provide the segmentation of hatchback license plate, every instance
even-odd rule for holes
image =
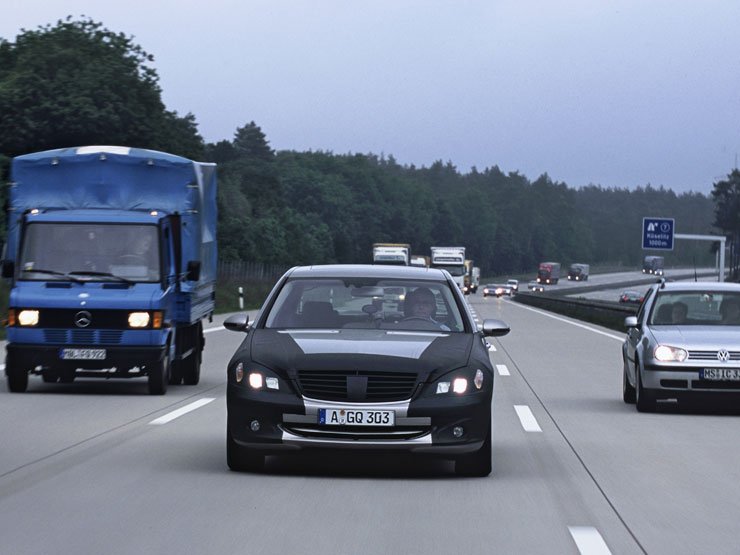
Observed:
[[[730,368],[707,368],[700,371],[700,379],[715,381],[740,381],[740,369]]]
[[[318,414],[318,423],[321,425],[333,426],[381,426],[386,427],[395,425],[395,412],[391,410],[351,409],[319,409]]]
[[[93,349],[71,348],[65,348],[60,350],[60,358],[66,360],[105,360],[107,354],[105,349]]]

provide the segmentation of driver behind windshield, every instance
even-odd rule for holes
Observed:
[[[404,309],[405,320],[411,320],[415,319],[426,320],[438,326],[440,330],[446,331],[450,331],[449,327],[442,323],[438,322],[433,318],[436,316],[436,299],[431,290],[425,287],[420,287],[408,293],[405,300]]]

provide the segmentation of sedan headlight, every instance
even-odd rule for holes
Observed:
[[[234,367],[234,378],[237,383],[247,382],[251,389],[258,390],[270,389],[271,390],[280,390],[280,382],[279,378],[270,372],[261,368],[256,368],[246,369],[244,363],[240,362]]]
[[[685,361],[688,355],[687,351],[681,348],[664,345],[658,345],[654,350],[653,355],[656,360],[662,362],[681,362]]]
[[[471,391],[471,382],[474,387],[472,393],[483,388],[485,381],[485,373],[480,369],[476,369],[473,373],[472,369],[466,368],[451,372],[436,381],[432,390],[435,395],[451,393],[461,395]]]
[[[18,313],[17,321],[20,326],[34,326],[38,325],[39,321],[39,310],[32,310],[26,309],[22,310]]]

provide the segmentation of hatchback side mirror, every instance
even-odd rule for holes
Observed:
[[[247,315],[243,313],[239,313],[228,317],[224,322],[224,327],[231,331],[244,332],[248,331],[250,327],[249,323],[249,319]]]
[[[485,319],[482,328],[484,336],[493,336],[497,337],[505,335],[509,333],[510,329],[508,325],[502,321],[494,319]]]
[[[636,328],[639,326],[637,317],[635,316],[629,316],[624,319],[624,324],[626,328]]]

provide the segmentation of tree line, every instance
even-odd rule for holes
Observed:
[[[13,42],[0,38],[0,170],[6,180],[10,157],[45,149],[92,144],[120,144],[166,151],[193,159],[218,162],[220,258],[281,265],[370,262],[372,242],[410,242],[413,253],[428,254],[432,245],[464,245],[484,275],[533,272],[542,260],[637,267],[647,252],[641,250],[641,225],[643,216],[674,217],[678,233],[712,234],[713,226],[732,237],[740,237],[740,176],[735,169],[726,182],[716,183],[711,196],[695,193],[678,194],[664,187],[613,188],[594,186],[575,189],[544,174],[533,180],[517,172],[502,172],[497,166],[461,172],[450,162],[437,161],[428,167],[400,164],[391,156],[272,150],[264,131],[253,121],[237,126],[233,139],[207,144],[199,134],[194,114],[180,115],[165,108],[153,58],[124,33],[116,33],[89,19],[69,19],[20,33]],[[668,265],[712,265],[714,258],[707,245],[679,244],[665,257]]]

